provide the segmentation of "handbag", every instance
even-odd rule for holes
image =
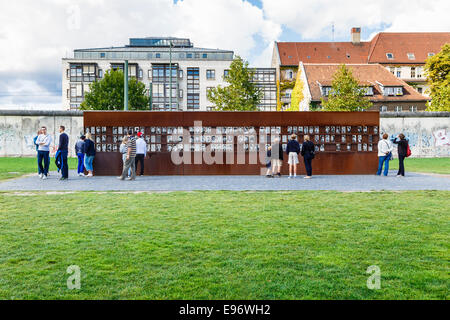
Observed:
[[[407,157],[411,156],[412,153],[410,148],[409,145],[410,144],[407,144],[407,148],[406,157]]]

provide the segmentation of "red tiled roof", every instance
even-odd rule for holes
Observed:
[[[290,66],[297,66],[300,61],[304,63],[394,63],[423,64],[428,56],[428,52],[438,53],[442,45],[450,41],[450,32],[410,33],[390,33],[380,32],[369,42],[362,42],[355,44],[348,42],[276,42],[278,53],[280,57],[281,65]],[[408,59],[407,53],[414,53],[416,59],[412,60]],[[394,59],[391,60],[387,58],[386,53],[393,53]]]
[[[368,60],[369,63],[405,63],[409,64],[420,63],[418,64],[424,63],[428,57],[428,53],[432,53],[436,54],[440,51],[442,46],[446,43],[450,43],[450,32],[414,33],[389,33],[381,32],[372,40],[373,45],[369,53]],[[413,53],[416,59],[409,59],[407,53]],[[386,53],[392,53],[394,57],[390,59],[387,58]]]
[[[355,45],[350,42],[277,42],[278,50],[280,57],[281,65],[288,65],[297,66],[300,61],[307,63],[367,63],[367,58],[370,47],[370,42],[362,42],[359,44]]]
[[[385,101],[427,101],[427,98],[423,96],[402,80],[396,77],[384,67],[378,64],[350,64],[346,66],[351,69],[354,77],[358,79],[358,83],[367,85],[370,83],[374,90],[374,95],[369,97],[372,102]],[[303,64],[311,95],[313,101],[320,101],[321,97],[322,97],[319,84],[326,85],[331,85],[330,81],[340,66],[339,64],[307,64]],[[404,88],[402,96],[383,96],[381,87],[378,83],[388,86],[398,86]]]

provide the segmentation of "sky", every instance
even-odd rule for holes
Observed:
[[[362,40],[369,40],[377,33],[383,31],[407,32],[414,31],[450,31],[450,20],[448,16],[450,1],[445,0],[235,0],[22,0],[0,0],[0,108],[58,109],[61,103],[61,58],[73,56],[73,49],[80,48],[119,46],[127,45],[129,37],[162,36],[189,37],[196,47],[216,48],[232,50],[256,67],[269,67],[274,41],[333,41],[332,28],[334,24],[334,41],[350,41],[350,27],[362,27]]]

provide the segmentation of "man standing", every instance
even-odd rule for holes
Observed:
[[[68,160],[67,162],[68,154],[68,148],[69,138],[67,134],[65,132],[65,128],[62,124],[59,129],[60,135],[59,140],[58,151],[60,152],[61,158],[61,170],[62,176],[59,180],[67,180],[68,178]]]
[[[123,180],[124,180],[127,175],[129,168],[131,168],[131,174],[130,178],[127,178],[127,180],[135,180],[136,174],[135,166],[136,148],[136,141],[132,131],[130,131],[126,133],[128,137],[127,148],[127,152],[125,164],[124,163],[122,174],[118,179]]]
[[[139,163],[140,161],[140,176],[144,176],[144,161],[147,149],[146,143],[142,136],[143,136],[141,131],[137,133],[138,138],[136,141],[136,150],[135,167],[137,172],[138,161]]]
[[[50,161],[49,153],[50,151],[50,145],[52,141],[52,140],[51,136],[47,134],[47,129],[44,125],[41,129],[41,133],[36,140],[36,144],[38,145],[38,159],[39,177],[44,180],[47,179]],[[42,161],[44,161],[44,166],[42,166]]]

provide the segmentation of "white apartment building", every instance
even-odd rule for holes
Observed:
[[[106,71],[110,69],[124,69],[125,60],[128,60],[128,74],[130,78],[134,77],[143,82],[152,98],[149,109],[170,111],[209,110],[213,105],[207,98],[207,90],[218,85],[226,85],[222,77],[227,73],[234,56],[233,51],[216,49],[197,48],[187,39],[169,37],[163,38],[147,37],[149,38],[131,38],[129,45],[121,47],[78,49],[74,50],[74,58],[62,58],[62,105],[64,109],[78,109],[92,82],[103,78]]]

